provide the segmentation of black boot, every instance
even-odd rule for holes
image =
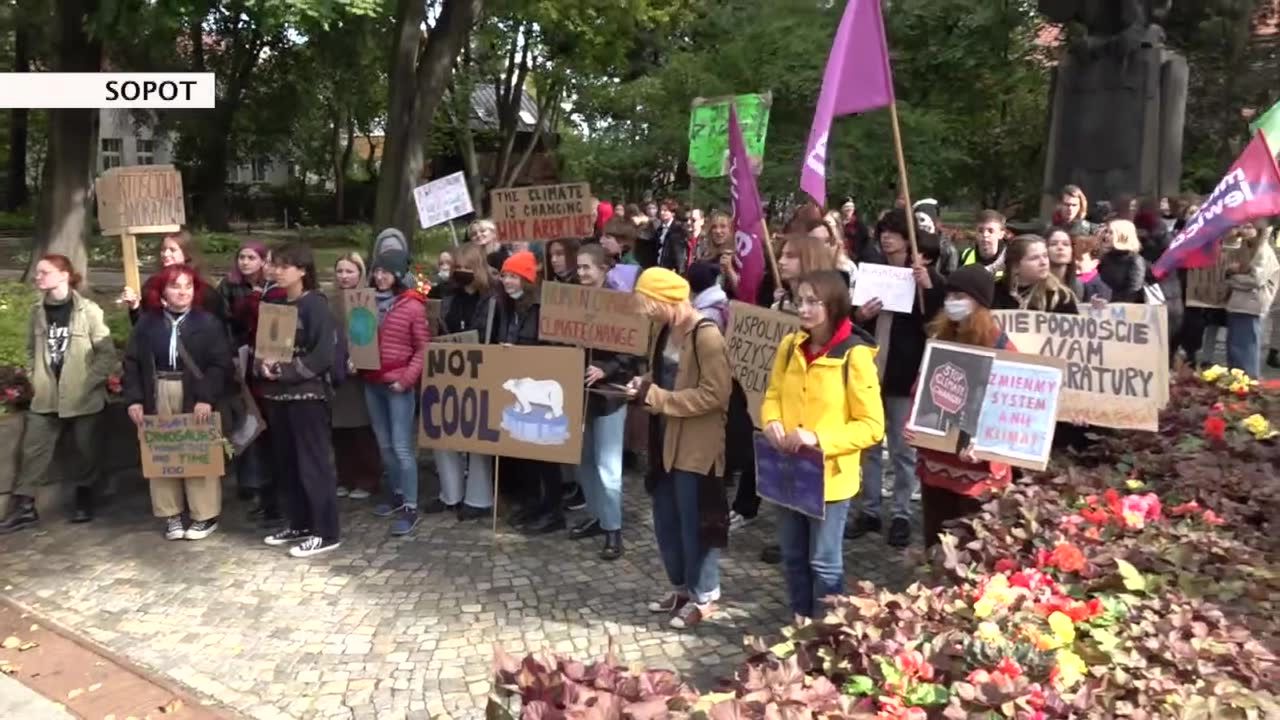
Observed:
[[[0,520],[0,535],[11,533],[36,525],[39,519],[33,498],[28,496],[14,495],[11,499],[10,507],[4,518]]]
[[[623,553],[623,544],[621,530],[615,531],[605,531],[605,542],[599,556],[602,560],[611,561],[615,560],[621,557]]]
[[[558,531],[565,529],[566,523],[563,515],[558,513],[548,512],[524,524],[521,528],[522,532],[529,535],[540,535]]]
[[[1266,363],[1269,367],[1276,368],[1280,368],[1280,350],[1276,349],[1270,349],[1267,358]]]
[[[86,523],[93,520],[93,496],[92,489],[88,487],[75,487],[74,505],[71,520],[72,523]]]

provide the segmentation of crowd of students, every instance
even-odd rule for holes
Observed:
[[[1010,481],[1009,466],[914,447],[907,421],[927,340],[934,338],[989,348],[1014,349],[991,315],[1000,308],[1071,314],[1110,302],[1162,302],[1169,306],[1171,333],[1191,361],[1202,358],[1206,326],[1226,325],[1229,363],[1256,376],[1261,362],[1262,330],[1280,275],[1269,232],[1249,226],[1235,229],[1223,245],[1230,254],[1224,317],[1182,306],[1184,274],[1158,284],[1147,269],[1187,215],[1167,224],[1118,212],[1091,221],[1084,193],[1068,187],[1051,226],[1041,234],[1013,234],[995,210],[978,214],[969,243],[948,238],[933,200],[888,210],[868,224],[851,199],[830,213],[812,205],[799,208],[776,236],[777,282],[767,275],[756,298],[737,297],[742,269],[730,216],[718,211],[681,218],[674,201],[641,208],[601,203],[594,237],[503,245],[489,219],[472,222],[467,243],[441,254],[429,293],[412,271],[409,245],[396,229],[380,233],[368,258],[344,254],[331,269],[335,292],[326,298],[310,248],[295,243],[272,249],[247,241],[223,281],[212,287],[188,233],[164,239],[158,269],[138,292],[124,290],[134,325],[124,354],[123,397],[130,416],[221,413],[227,431],[256,408],[268,428],[233,459],[238,493],[251,502],[250,518],[272,531],[263,541],[305,558],[340,546],[339,500],[373,500],[391,535],[410,535],[424,517],[449,512],[465,523],[493,512],[495,457],[444,450],[432,452],[441,490],[435,498],[420,497],[416,422],[419,380],[432,333],[476,332],[481,343],[539,345],[540,283],[554,280],[635,293],[643,313],[661,328],[648,358],[593,350],[583,373],[587,394],[581,461],[573,468],[528,459],[502,458],[503,488],[517,509],[506,520],[522,533],[603,539],[598,556],[611,561],[623,555],[623,467],[643,448],[657,544],[670,587],[647,605],[677,628],[692,627],[712,613],[720,597],[718,553],[762,511],[756,488],[751,408],[733,376],[725,343],[730,297],[796,315],[800,329],[780,340],[760,414],[763,439],[785,453],[807,448],[822,454],[826,509],[821,519],[778,508],[778,538],[764,559],[781,563],[793,613],[812,617],[825,596],[844,590],[843,541],[883,530],[891,547],[911,544],[915,497],[920,498],[925,544],[934,544],[944,522],[975,510],[979,493]],[[35,400],[28,415],[14,500],[0,534],[38,524],[33,490],[44,481],[58,435],[72,432],[84,466],[76,477],[74,521],[92,520],[96,421],[106,401],[105,382],[118,361],[99,306],[75,291],[80,279],[65,257],[50,254],[37,263],[30,335]],[[214,532],[224,511],[221,477],[151,479],[152,509],[167,539],[199,540]],[[356,371],[346,356],[341,290],[372,287],[377,304],[379,369]],[[910,268],[919,290],[910,313],[888,313],[878,300],[851,306],[859,266],[865,262]],[[255,356],[259,308],[264,304],[292,305],[298,319],[292,359],[270,363]],[[892,468],[891,508],[880,509],[887,463]],[[442,301],[438,326],[428,321],[427,298]],[[582,502],[566,501],[566,485],[580,489]],[[1060,442],[1079,442],[1083,432],[1062,432]],[[571,526],[565,510],[586,510]]]

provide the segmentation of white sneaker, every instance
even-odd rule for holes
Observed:
[[[349,496],[350,492],[347,488],[342,486],[338,486],[336,490],[336,496],[339,498],[345,498]]]
[[[308,541],[313,537],[309,531],[304,531],[294,530],[286,527],[286,528],[264,538],[264,543],[270,546],[279,546],[298,543]]]
[[[755,518],[748,518],[740,514],[735,511],[731,511],[729,518],[729,529],[732,531],[740,530],[754,522]]]
[[[349,492],[347,496],[353,500],[363,500],[371,497],[371,493],[362,489],[354,489]]]
[[[340,541],[325,541],[319,537],[312,536],[300,544],[293,547],[290,551],[290,555],[296,558],[305,558],[324,553],[338,548],[340,545]]]
[[[185,533],[186,540],[201,540],[208,537],[218,528],[217,519],[212,520],[194,521]]]
[[[911,500],[917,502],[921,501],[921,491],[918,486],[912,493]]]

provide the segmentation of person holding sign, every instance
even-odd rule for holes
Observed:
[[[160,248],[159,261],[160,270],[172,266],[185,265],[194,269],[197,274],[203,277],[204,271],[198,243],[187,229],[183,229],[177,233],[164,237]],[[219,319],[225,328],[229,326],[229,309],[222,295],[212,286],[207,283],[202,283],[203,288],[196,300],[196,304]],[[153,280],[148,278],[140,292],[136,292],[130,287],[125,287],[119,300],[128,307],[131,323],[137,323],[142,299],[147,292],[147,284]],[[163,292],[163,286],[156,291]]]
[[[926,548],[937,544],[939,533],[946,522],[978,512],[981,507],[979,497],[989,489],[1007,485],[1013,474],[1008,464],[976,460],[969,442],[957,453],[946,453],[922,448],[918,449],[917,473],[922,487],[923,530]],[[995,293],[994,278],[982,265],[968,265],[960,268],[948,277],[943,311],[928,325],[929,337],[950,342],[1011,351],[1016,350],[990,312]],[[909,429],[903,433],[909,443],[914,440],[914,434]]]
[[[378,491],[383,470],[379,446],[371,428],[371,422],[365,396],[365,384],[348,356],[346,380],[335,389],[331,407],[332,417],[332,439],[338,483],[337,495],[355,500],[365,500]],[[337,299],[341,299],[345,291],[359,288],[367,272],[363,258],[355,251],[341,257],[335,262],[334,275]],[[345,309],[335,302],[333,314],[335,323],[347,323]]]
[[[580,539],[603,534],[605,539],[600,555],[603,560],[615,560],[623,555],[622,530],[622,458],[627,410],[626,398],[615,392],[588,392],[581,462],[577,468],[577,480],[585,496],[589,517],[570,531],[570,539]],[[589,352],[585,378],[587,389],[607,390],[628,384],[636,373],[638,357],[594,349]],[[599,288],[608,287],[606,276],[608,268],[604,248],[593,244],[580,247],[577,257],[577,275],[582,285]]]
[[[877,447],[884,435],[885,419],[874,358],[876,351],[872,337],[852,327],[847,284],[839,272],[823,271],[805,276],[798,285],[797,296],[801,330],[786,336],[779,345],[760,413],[765,437],[774,448],[790,453],[805,448],[820,450],[823,460],[823,497],[826,511],[820,520],[793,509],[783,509],[778,521],[783,567],[791,609],[797,617],[818,617],[824,597],[844,593],[842,542],[850,499],[858,493],[863,450]]]
[[[653,498],[654,529],[662,561],[673,590],[647,605],[651,612],[670,614],[670,626],[679,629],[691,628],[713,612],[720,593],[718,561],[720,548],[727,546],[728,512],[723,480],[724,466],[725,420],[731,392],[732,375],[724,339],[712,321],[700,316],[689,301],[690,285],[676,273],[664,268],[651,268],[642,273],[635,288],[647,317],[663,325],[651,356],[651,376],[634,378],[628,385],[628,395],[651,414],[649,468],[645,483]]]
[[[106,401],[106,382],[116,362],[117,355],[100,306],[77,291],[81,278],[65,255],[45,255],[35,266],[35,288],[41,294],[30,308],[27,343],[33,397],[26,418],[9,511],[0,522],[0,535],[35,526],[39,520],[35,505],[35,490],[48,483],[48,472],[58,440],[65,431],[72,434],[81,466],[66,475],[76,482],[73,522],[89,522],[93,516],[93,490],[99,478],[97,422]]]
[[[886,424],[885,433],[893,469],[893,484],[891,518],[887,540],[892,547],[905,547],[910,543],[912,510],[911,499],[917,487],[915,472],[916,450],[905,440],[904,431],[911,407],[912,389],[926,345],[926,324],[942,307],[945,281],[933,266],[941,251],[937,235],[917,228],[917,244],[921,254],[920,263],[912,263],[908,241],[908,223],[915,219],[900,208],[886,214],[875,226],[876,240],[888,265],[903,268],[912,266],[917,289],[913,294],[910,313],[885,313],[878,297],[858,308],[854,317],[856,324],[880,340],[878,364],[884,368],[880,387]],[[852,539],[881,530],[881,509],[884,462],[883,444],[878,444],[862,455],[862,497],[858,504],[857,515],[846,536]]]
[[[418,290],[409,269],[409,255],[397,249],[386,250],[373,261],[372,276],[378,314],[377,338],[380,361],[378,370],[362,370],[360,374],[365,381],[365,401],[389,484],[389,502],[378,506],[374,513],[382,517],[394,517],[389,533],[396,537],[410,534],[419,522],[418,501],[417,433],[414,420],[417,400],[415,389],[422,375],[426,347],[430,337],[427,321],[425,299]]]
[[[193,303],[206,287],[193,268],[183,265],[169,265],[148,282],[141,313],[129,339],[124,361],[123,396],[131,420],[142,428],[144,415],[168,416],[193,413],[197,422],[209,420],[215,404],[222,398],[234,371],[227,337],[219,320]],[[222,507],[221,477],[150,477],[149,485],[154,517],[165,520],[164,537],[168,540],[203,540],[216,530]],[[184,514],[190,518],[189,525],[184,524]]]
[[[997,281],[993,308],[998,309],[1016,309],[1065,314],[1077,314],[1076,296],[1052,271],[1048,247],[1044,239],[1036,235],[1022,235],[1015,238],[1009,243],[1006,254],[1008,271]]]
[[[272,252],[275,279],[284,297],[283,303],[296,307],[297,319],[292,360],[285,362],[256,361],[255,374],[260,378],[271,435],[274,476],[284,492],[287,527],[263,539],[270,546],[292,545],[291,556],[304,558],[334,550],[340,546],[336,491],[337,479],[332,457],[329,399],[331,388],[329,380],[338,334],[325,297],[318,290],[318,279],[310,246],[291,243]]]

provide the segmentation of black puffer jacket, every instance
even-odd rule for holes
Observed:
[[[127,344],[123,365],[123,400],[127,405],[141,404],[146,414],[156,414],[156,372],[182,372],[183,413],[192,412],[195,404],[202,402],[213,406],[228,395],[233,371],[230,349],[223,325],[213,315],[194,307],[178,326],[178,339],[196,367],[189,367],[179,351],[174,363],[170,363],[167,351],[170,334],[170,320],[165,311],[155,310],[140,313]],[[157,348],[166,348],[165,352],[157,354]]]
[[[1134,303],[1141,304],[1145,302],[1144,288],[1146,277],[1146,263],[1138,253],[1112,250],[1101,257],[1098,270],[1099,276],[1112,291],[1111,301],[1117,303]]]

